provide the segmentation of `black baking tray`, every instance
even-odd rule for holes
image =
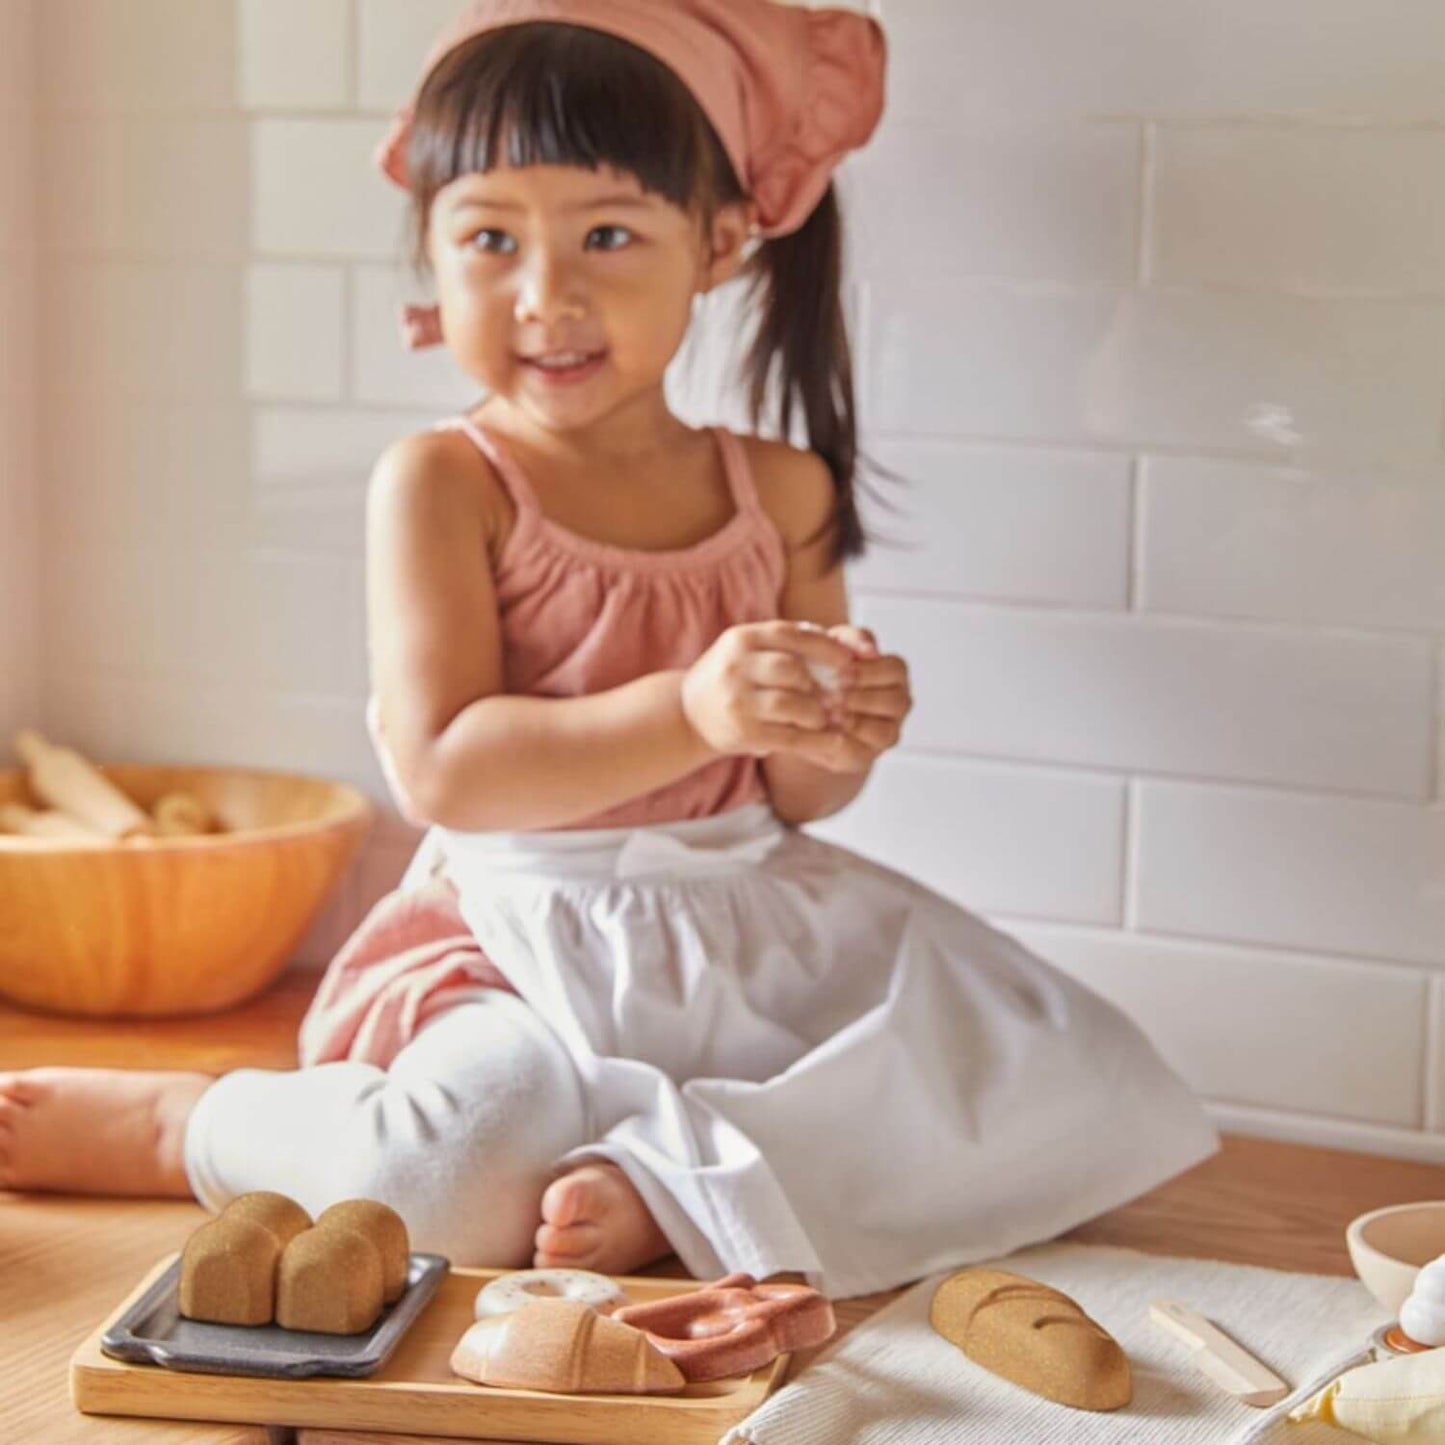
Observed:
[[[178,1306],[179,1257],[101,1338],[101,1351],[114,1359],[190,1372],[282,1378],[305,1378],[320,1375],[364,1378],[379,1368],[437,1290],[449,1270],[449,1260],[436,1254],[412,1253],[405,1292],[385,1310],[370,1330],[352,1336],[288,1330],[277,1325],[243,1326],[206,1323],[181,1317]]]

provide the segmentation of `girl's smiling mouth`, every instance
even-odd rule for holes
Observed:
[[[558,352],[535,357],[518,357],[520,363],[549,384],[573,384],[588,379],[598,371],[606,360],[606,350],[591,352],[578,351]]]

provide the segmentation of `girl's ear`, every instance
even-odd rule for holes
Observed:
[[[708,292],[737,275],[750,254],[749,242],[756,229],[756,206],[752,201],[733,202],[721,208],[713,220],[710,239],[711,259],[705,264],[699,290]]]

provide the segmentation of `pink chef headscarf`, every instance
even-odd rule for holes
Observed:
[[[802,226],[822,198],[832,174],[849,151],[865,145],[882,115],[887,44],[880,24],[869,16],[843,9],[808,9],[771,0],[472,0],[435,43],[424,64],[424,77],[451,50],[481,32],[532,21],[567,23],[613,34],[649,52],[674,71],[692,92],[719,135],[745,191],[757,205],[759,229],[765,239],[789,234]],[[410,189],[406,158],[415,100],[398,111],[375,157],[386,176]],[[413,349],[442,340],[435,307],[406,307],[406,340]]]

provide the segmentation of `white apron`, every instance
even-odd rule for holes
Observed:
[[[1151,1188],[1214,1152],[1218,1139],[1196,1099],[1131,1022],[1109,1004],[976,916],[907,877],[779,822],[760,801],[710,818],[630,828],[428,835],[402,886],[442,866],[459,890],[461,912],[484,951],[567,1046],[590,1092],[593,1143],[566,1158],[610,1158],[627,1172],[685,1265],[697,1277],[796,1270],[834,1298],[872,1292],[1050,1238]]]

